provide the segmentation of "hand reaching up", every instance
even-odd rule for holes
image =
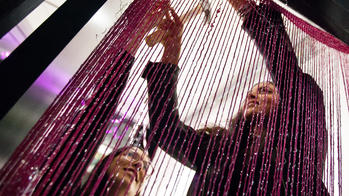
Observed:
[[[179,57],[180,53],[182,37],[183,29],[183,24],[179,17],[173,8],[169,8],[167,12],[165,12],[165,19],[161,21],[157,27],[160,31],[161,29],[162,34],[159,38],[159,42],[164,46],[164,53],[162,58],[162,62],[167,63],[178,64]]]

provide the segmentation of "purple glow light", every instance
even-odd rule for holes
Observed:
[[[118,128],[115,128],[115,130],[110,130],[112,129],[106,130],[106,134],[113,134],[113,138],[116,139],[121,139],[124,137],[121,135],[117,135]]]
[[[2,51],[0,54],[0,59],[3,60],[7,58],[10,54],[10,52],[6,51]]]
[[[113,124],[120,124],[122,122],[118,119],[116,118],[111,120]]]
[[[47,68],[49,69],[45,70],[35,82],[34,85],[43,89],[57,96],[69,80],[71,76],[63,71],[54,66],[56,65],[52,64]]]
[[[107,135],[108,134],[113,133],[113,130],[106,130]]]

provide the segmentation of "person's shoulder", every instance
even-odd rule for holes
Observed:
[[[307,85],[310,87],[311,91],[315,93],[317,96],[322,98],[323,96],[323,92],[322,90],[315,80],[312,76],[306,73],[303,73],[303,77],[305,82],[306,82],[306,86]]]

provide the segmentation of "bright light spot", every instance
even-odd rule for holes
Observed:
[[[6,51],[2,51],[0,54],[0,59],[3,60],[7,58],[10,54],[10,52]]]

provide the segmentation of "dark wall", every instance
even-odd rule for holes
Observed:
[[[0,3],[0,38],[1,38],[15,26],[31,12],[39,5],[45,0],[1,0]]]
[[[347,44],[349,45],[349,0],[281,0],[295,10],[311,20],[318,25]]]

